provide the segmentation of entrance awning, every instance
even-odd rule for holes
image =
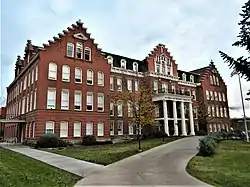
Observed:
[[[0,119],[0,123],[25,123],[25,120],[15,119]]]

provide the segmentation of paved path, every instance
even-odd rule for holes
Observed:
[[[0,146],[1,146],[10,150],[23,154],[27,156],[38,160],[44,162],[48,164],[67,171],[75,174],[79,176],[83,176],[84,177],[89,174],[95,170],[99,169],[104,167],[104,166],[79,160],[72,158],[56,154],[43,151],[35,149],[33,149],[27,146],[20,145],[14,146],[16,145],[6,146],[6,144],[1,143]]]
[[[88,185],[116,185],[114,186],[123,185],[146,185],[152,186],[156,185],[173,186],[210,186],[192,177],[187,173],[185,169],[188,162],[197,152],[197,146],[199,137],[189,137],[187,138],[181,139],[141,153],[107,166],[99,170],[95,171],[91,174],[77,183],[75,187],[78,187]]]

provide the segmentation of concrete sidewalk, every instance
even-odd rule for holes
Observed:
[[[48,152],[30,148],[31,147],[20,145],[15,145],[7,146],[6,144],[2,143],[1,142],[0,146],[13,151],[16,152],[20,153],[27,156],[43,162],[61,169],[70,172],[79,176],[85,177],[92,172],[99,169],[103,168],[104,166],[76,159]]]
[[[151,186],[161,185],[168,186],[202,186],[207,187],[211,186],[200,181],[196,179],[189,175],[186,171],[186,166],[189,161],[192,157],[196,155],[197,151],[197,146],[199,137],[188,137],[163,145],[141,153],[107,166],[99,170],[95,171],[77,183],[75,187],[88,186],[111,185],[120,186],[125,185],[132,186],[136,185]]]

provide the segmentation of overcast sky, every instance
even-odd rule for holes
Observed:
[[[202,67],[208,65],[212,58],[228,87],[228,97],[230,106],[241,106],[239,86],[237,77],[230,78],[231,71],[218,54],[218,49],[237,57],[246,54],[237,48],[230,45],[236,40],[239,29],[237,24],[240,19],[239,13],[246,0],[21,0],[1,0],[1,64],[0,68],[1,72],[1,90],[0,95],[6,97],[6,86],[14,79],[14,65],[17,55],[24,56],[24,49],[27,39],[31,39],[33,44],[38,45],[42,45],[72,24],[81,19],[88,31],[103,50],[114,53],[138,59],[142,59],[159,43],[165,44],[178,64],[180,70],[190,70]],[[243,92],[247,92],[250,87],[250,83],[242,80]],[[242,110],[230,112],[231,117],[242,116]],[[246,104],[247,109],[246,114],[250,116],[249,104]]]

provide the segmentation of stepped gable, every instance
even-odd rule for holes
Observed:
[[[76,37],[83,40],[90,40],[92,44],[96,47],[99,52],[103,51],[102,50],[102,49],[98,47],[98,44],[94,42],[95,39],[91,37],[91,33],[87,32],[87,28],[83,26],[83,22],[79,19],[80,20],[76,21],[76,24],[72,24],[71,26],[67,27],[67,29],[62,31],[61,33],[58,33],[58,36],[54,36],[53,39],[54,40],[48,40],[48,43],[44,43],[43,46],[45,50],[47,50],[53,45],[58,45],[59,49],[61,47],[58,43],[61,39],[67,35],[72,34],[74,34],[74,37]]]
[[[201,68],[190,71],[192,73],[196,73],[200,75],[199,77],[199,81],[201,82],[205,80],[203,79],[207,79],[205,78],[212,73],[214,73],[218,74],[223,83],[226,85],[225,82],[219,72],[214,63],[212,59],[211,58],[210,64],[208,66]]]

